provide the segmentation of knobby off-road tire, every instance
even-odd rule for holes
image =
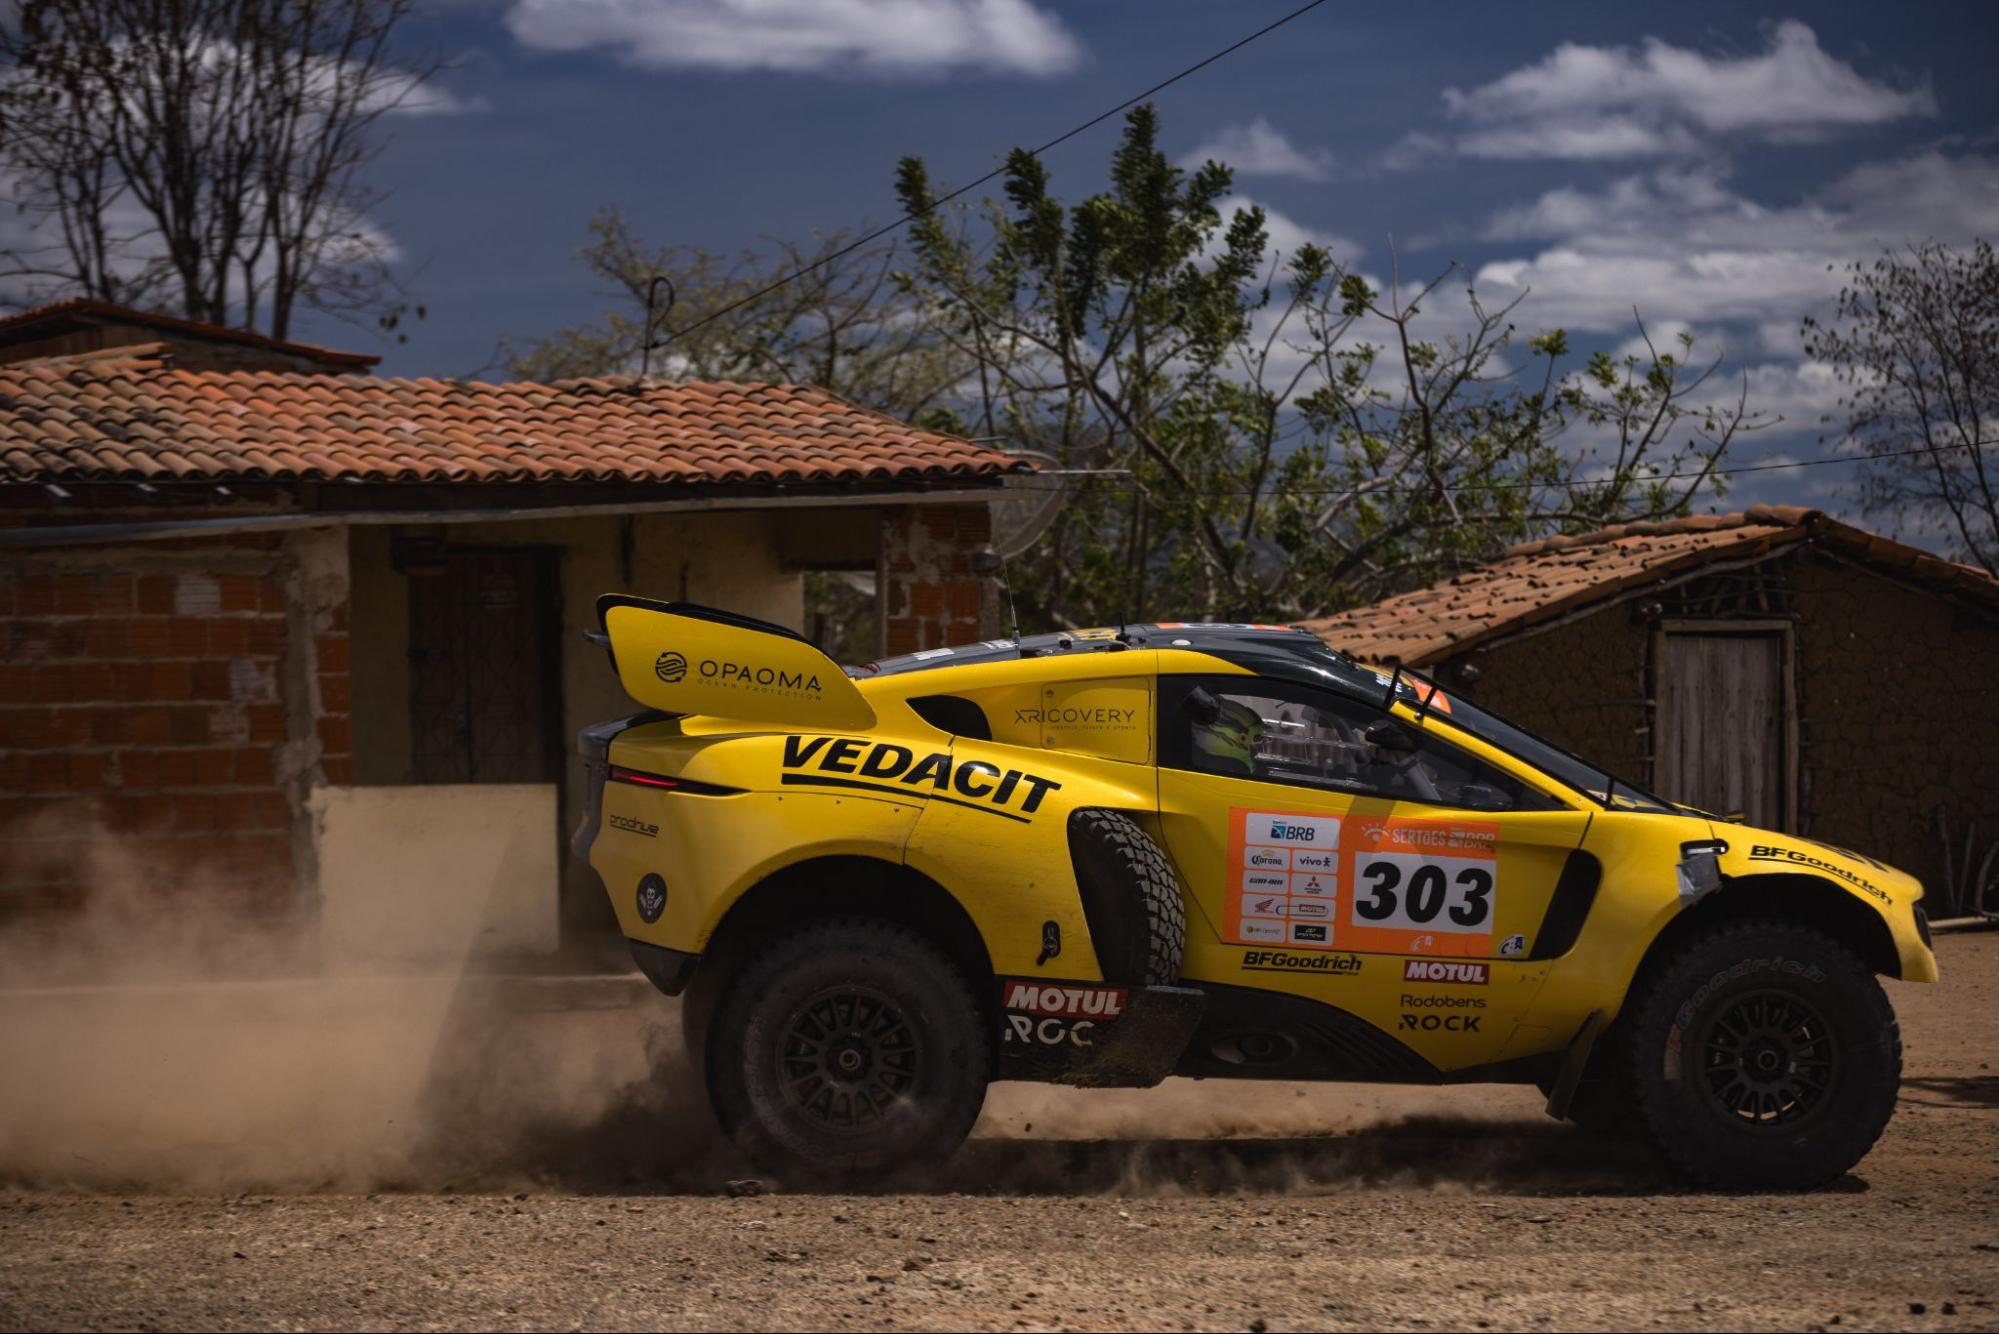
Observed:
[[[756,1165],[790,1183],[870,1184],[900,1169],[939,1164],[962,1144],[982,1108],[990,1065],[990,1036],[978,1001],[966,979],[941,951],[908,928],[870,919],[830,919],[805,925],[771,942],[738,972],[720,996],[706,1046],[710,1099],[725,1130]]]
[[[1805,1189],[1832,1181],[1859,1162],[1876,1142],[1894,1109],[1902,1066],[1899,1030],[1886,996],[1870,970],[1852,953],[1819,931],[1792,923],[1769,921],[1724,925],[1685,944],[1652,975],[1635,1001],[1624,1050],[1630,1093],[1646,1133],[1673,1167],[1695,1181],[1719,1187]]]
[[[1072,858],[1093,942],[1105,980],[1124,986],[1171,985],[1179,980],[1186,937],[1185,911],[1178,878],[1161,849],[1130,817],[1112,810],[1079,809],[1070,815],[1068,832]]]

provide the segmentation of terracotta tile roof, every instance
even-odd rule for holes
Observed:
[[[1620,525],[1585,535],[1553,538],[1511,547],[1502,559],[1428,587],[1304,624],[1329,644],[1367,660],[1422,666],[1457,654],[1476,645],[1706,564],[1754,559],[1794,542],[1812,541],[1909,578],[1970,596],[1999,608],[1999,581],[1984,572],[1831,519],[1820,511],[1794,506],[1756,506],[1742,513]]]
[[[137,309],[90,298],[73,298],[40,306],[0,318],[0,344],[31,334],[40,326],[55,325],[78,319],[139,326],[206,339],[299,355],[328,366],[345,366],[359,371],[378,364],[381,356],[327,348],[319,345],[276,339],[247,330]]]
[[[511,384],[290,373],[173,371],[118,361],[0,366],[0,482],[289,480],[397,482],[623,481],[672,485],[913,480],[990,476],[1031,467],[1014,457],[949,435],[922,430],[812,387],[727,383],[646,383],[614,378]]]

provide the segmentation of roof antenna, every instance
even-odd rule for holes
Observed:
[[[655,337],[660,323],[671,310],[677,301],[677,291],[670,279],[663,275],[655,275],[648,286],[646,300],[646,313],[641,340],[642,357],[640,379],[642,383],[650,375],[650,355],[653,350],[665,346],[672,339]],[[664,306],[657,306],[658,293],[662,284],[667,289],[667,298]]]
[[[1007,601],[1007,617],[1014,646],[1019,649],[1021,637],[1010,579],[1010,567],[1008,558],[1004,551],[989,547],[976,553],[973,559],[973,569],[979,574],[989,576],[996,573],[999,577]]]
[[[1396,691],[1401,679],[1403,668],[1401,662],[1396,662],[1392,676],[1388,682],[1386,696],[1382,707],[1385,712],[1391,712],[1396,696]]]
[[[1021,637],[1013,594],[1010,581],[1009,564],[1006,555],[1001,555],[1001,576],[1003,588],[1006,594],[1008,607],[1008,621],[1012,638],[1017,649],[1019,648]]]

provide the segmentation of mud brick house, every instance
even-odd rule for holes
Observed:
[[[1495,563],[1416,591],[1309,624],[1328,643],[1362,656],[1412,666],[1562,746],[1669,798],[1869,853],[1924,878],[1936,917],[1964,906],[1980,874],[1999,870],[1999,580],[1801,507],[1759,506],[1743,513],[1634,524],[1517,546]]]
[[[570,742],[578,727],[633,710],[586,630],[601,592],[695,599],[799,627],[808,570],[875,572],[884,653],[995,634],[995,598],[981,574],[991,498],[1020,461],[956,437],[920,430],[810,387],[595,379],[536,385],[374,377],[370,358],[86,302],[67,302],[0,321],[0,915],[76,905],[104,876],[108,849],[160,884],[238,898],[247,910],[313,909],[341,932],[393,952],[424,936],[423,913],[480,923],[467,947],[546,948],[556,936],[558,862],[582,778]],[[574,903],[575,923],[593,920],[601,905]]]

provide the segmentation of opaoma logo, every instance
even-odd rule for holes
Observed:
[[[681,653],[668,649],[659,655],[655,663],[655,672],[659,679],[668,684],[678,683],[685,678],[688,668],[687,660]]]
[[[697,667],[703,684],[747,689],[754,692],[817,696],[822,692],[822,684],[815,673],[777,668],[761,664],[710,659],[703,659]]]

